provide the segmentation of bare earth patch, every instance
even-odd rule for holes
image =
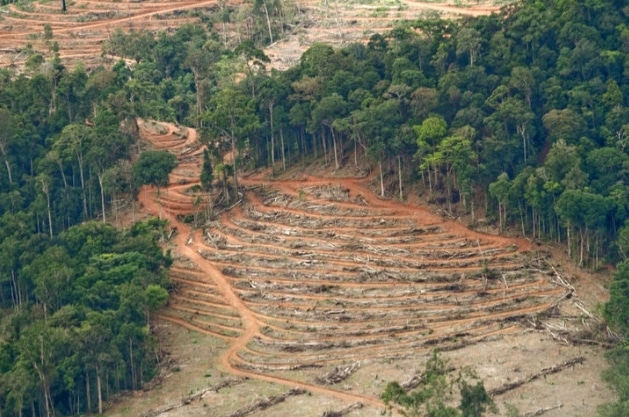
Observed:
[[[598,299],[592,289],[594,277],[583,275],[577,280],[572,269],[563,270],[547,248],[532,245],[529,241],[479,233],[430,213],[423,207],[378,199],[371,190],[371,177],[310,177],[297,169],[275,179],[261,172],[241,177],[245,199],[202,230],[193,231],[177,217],[195,211],[190,186],[198,180],[201,158],[194,130],[143,124],[143,135],[155,148],[172,150],[182,161],[173,174],[168,192],[162,192],[159,207],[153,190],[144,189],[139,198],[146,211],[155,215],[160,211],[179,230],[170,243],[176,260],[170,276],[176,288],[169,305],[159,317],[161,339],[172,355],[171,372],[158,389],[118,403],[108,415],[231,416],[242,415],[305,416],[322,415],[325,411],[349,409],[348,415],[377,416],[385,409],[378,397],[390,380],[408,381],[422,368],[430,351],[438,347],[457,369],[471,365],[481,376],[499,406],[510,402],[526,413],[548,408],[547,416],[592,416],[597,405],[612,398],[599,376],[605,364],[601,348],[581,343],[597,329],[598,320],[590,313]],[[240,381],[216,393],[213,388],[232,378]],[[581,288],[589,297],[580,298]]]

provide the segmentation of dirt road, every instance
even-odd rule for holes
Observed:
[[[519,319],[545,313],[563,299],[566,289],[554,283],[532,253],[529,241],[482,234],[430,213],[427,209],[378,198],[369,187],[370,178],[331,178],[302,175],[288,179],[271,179],[263,171],[240,178],[245,198],[202,230],[194,230],[179,218],[199,210],[199,196],[190,190],[200,176],[202,153],[195,131],[168,124],[142,124],[142,135],[154,148],[168,150],[177,155],[181,163],[170,176],[170,186],[157,198],[155,191],[144,187],[139,200],[148,213],[165,217],[178,231],[173,240],[176,261],[171,276],[181,290],[172,297],[169,309],[160,316],[165,320],[227,340],[229,346],[220,354],[220,366],[230,374],[302,389],[350,403],[359,402],[376,410],[383,410],[379,389],[360,387],[351,391],[321,383],[322,374],[353,363],[351,371],[370,364],[428,354],[436,345],[443,349],[457,349],[520,332]]]

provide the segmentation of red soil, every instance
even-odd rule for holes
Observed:
[[[424,354],[434,348],[451,349],[519,331],[520,318],[543,313],[557,303],[566,290],[552,283],[545,272],[529,265],[531,245],[528,241],[484,234],[467,229],[460,223],[444,220],[424,208],[377,198],[369,188],[369,178],[328,178],[304,175],[297,179],[271,179],[263,172],[239,178],[244,194],[243,202],[220,215],[218,221],[207,226],[206,233],[223,243],[213,245],[200,230],[193,230],[177,216],[195,213],[194,196],[188,189],[198,181],[202,158],[195,131],[169,126],[166,134],[153,134],[142,124],[142,135],[157,149],[167,149],[179,157],[180,164],[171,175],[171,184],[157,200],[154,189],[144,188],[139,197],[145,211],[153,215],[162,214],[178,231],[173,240],[176,262],[170,276],[179,289],[161,318],[229,341],[229,347],[220,357],[220,365],[228,373],[305,389],[343,400],[383,408],[381,400],[367,393],[346,391],[290,377],[290,370]]]

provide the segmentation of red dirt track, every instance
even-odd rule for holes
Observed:
[[[194,231],[177,216],[194,213],[194,196],[187,190],[198,181],[202,157],[194,130],[169,126],[167,134],[153,134],[141,123],[142,135],[157,149],[167,149],[177,155],[181,163],[171,175],[171,185],[162,192],[158,203],[154,189],[144,188],[139,197],[144,209],[153,215],[160,214],[179,230],[173,241],[175,261],[170,276],[177,289],[161,318],[229,341],[229,348],[222,353],[219,363],[228,373],[309,390],[349,402],[358,402],[381,409],[382,401],[366,392],[348,392],[310,380],[291,377],[291,370],[323,368],[319,372],[342,364],[397,359],[426,354],[437,346],[446,351],[520,331],[522,318],[546,312],[566,294],[566,289],[552,283],[546,271],[530,264],[529,242],[478,233],[429,213],[423,208],[380,199],[371,192],[368,178],[322,178],[304,175],[297,180],[270,179],[259,173],[240,178],[244,200],[202,230]]]

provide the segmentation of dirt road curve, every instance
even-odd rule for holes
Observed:
[[[423,208],[380,199],[371,192],[368,178],[324,178],[299,174],[290,179],[269,179],[263,172],[240,178],[245,199],[202,230],[193,230],[177,216],[194,214],[208,197],[195,195],[189,188],[198,181],[203,153],[194,130],[169,125],[142,123],[141,132],[154,148],[171,150],[181,161],[169,180],[171,184],[157,200],[155,190],[144,188],[139,198],[147,212],[167,218],[178,231],[173,240],[176,261],[170,277],[178,289],[160,318],[228,341],[229,346],[220,357],[220,365],[228,373],[307,390],[349,402],[359,402],[381,411],[383,407],[378,391],[362,390],[348,391],[321,381],[338,367],[354,363],[357,370],[361,365],[426,354],[437,344],[442,349],[455,349],[520,331],[517,323],[524,316],[541,313],[554,306],[566,291],[550,281],[544,269],[531,258],[529,242],[481,234],[435,216]]]
[[[360,402],[367,405],[383,408],[384,404],[378,399],[360,395],[346,393],[311,384],[288,379],[240,369],[234,366],[232,361],[240,350],[244,348],[254,337],[260,337],[260,324],[252,312],[240,299],[236,294],[230,284],[220,271],[198,253],[204,248],[200,243],[200,231],[193,232],[188,225],[178,220],[175,212],[166,211],[163,217],[168,219],[172,225],[178,228],[179,232],[176,237],[176,243],[180,256],[185,257],[194,263],[204,275],[208,279],[216,285],[227,304],[235,309],[242,321],[243,332],[232,343],[229,349],[221,355],[220,363],[229,372],[236,375],[259,379],[292,387],[300,387],[315,393],[332,396],[350,402]],[[146,211],[157,216],[161,211],[158,201],[150,188],[146,187],[141,192],[139,198]],[[178,147],[185,147],[196,142],[196,130],[188,129],[187,140]],[[169,125],[170,130],[168,134],[160,136],[147,135],[148,140],[163,139],[171,136],[176,130],[175,126]],[[179,169],[189,169],[197,164],[180,163]],[[188,245],[187,240],[192,232],[198,235],[192,244]],[[191,180],[198,178],[199,171],[192,168]],[[162,148],[164,141],[156,140],[155,144],[157,148]],[[176,172],[172,175],[176,177],[181,174]],[[203,331],[203,329],[196,328],[196,330]],[[174,190],[179,187],[170,187]]]

